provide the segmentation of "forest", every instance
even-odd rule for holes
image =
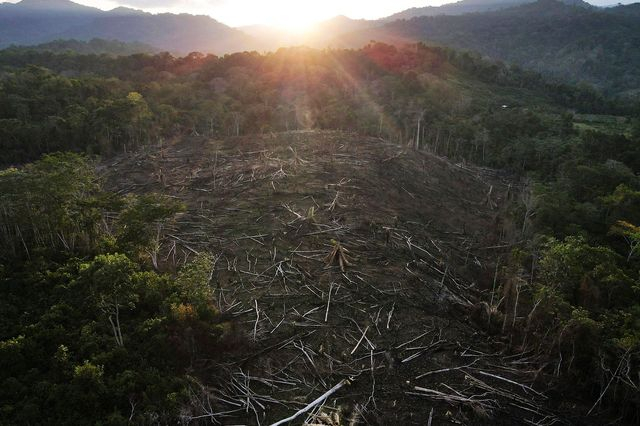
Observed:
[[[493,165],[502,146],[477,146],[484,129],[470,123],[477,118],[504,115],[499,110],[506,102],[519,114],[551,105],[581,113],[630,115],[635,107],[630,100],[607,99],[589,86],[573,86],[545,81],[539,74],[481,59],[480,55],[443,48],[430,48],[418,43],[413,49],[400,49],[382,44],[375,44],[359,50],[314,50],[306,48],[283,49],[272,54],[240,53],[219,57],[194,53],[182,58],[175,58],[167,53],[155,55],[138,54],[118,57],[47,52],[29,49],[9,49],[0,51],[0,65],[3,71],[0,111],[3,163],[8,164],[36,159],[43,153],[67,150],[106,155],[137,147],[146,142],[178,135],[202,135],[216,137],[312,128],[345,130],[375,135],[403,143],[414,137],[416,123],[421,117],[424,121],[423,132],[446,129],[468,160],[476,160],[479,151],[496,150]],[[420,139],[437,136],[420,134]]]
[[[390,20],[387,24],[349,33],[339,37],[344,46],[359,46],[371,40],[405,43],[409,40],[426,41],[460,49],[467,49],[534,70],[561,81],[586,82],[608,93],[633,97],[638,95],[639,76],[637,71],[640,58],[637,47],[640,43],[640,22],[637,11],[637,4],[623,5],[619,4],[615,7],[597,8],[583,1],[539,0],[514,7],[480,13],[436,13],[432,16],[417,16],[412,19]],[[467,7],[497,7],[500,3],[471,2]]]
[[[198,252],[182,265],[169,265],[160,248],[162,238],[188,208],[180,198],[157,192],[128,194],[108,185],[98,171],[105,161],[141,151],[158,152],[179,140],[231,140],[310,130],[329,130],[365,136],[446,159],[453,164],[495,169],[524,188],[505,213],[514,225],[506,253],[496,261],[492,287],[482,293],[489,317],[480,324],[486,334],[504,343],[506,353],[527,353],[531,369],[554,378],[543,385],[585,403],[584,418],[634,424],[640,417],[640,103],[605,96],[590,86],[557,83],[522,68],[486,60],[475,54],[420,43],[398,47],[375,42],[359,50],[289,48],[266,54],[243,52],[220,57],[195,53],[179,58],[166,53],[123,56],[19,49],[0,50],[0,233],[3,243],[0,248],[0,424],[164,424],[185,421],[185,407],[194,400],[189,392],[200,379],[197,360],[223,363],[226,349],[245,345],[236,321],[214,304],[212,276],[216,260],[213,254]]]

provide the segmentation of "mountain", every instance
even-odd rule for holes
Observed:
[[[356,20],[343,16],[337,16],[331,19],[323,21],[317,24],[311,29],[311,33],[323,34],[327,39],[331,34],[334,36],[356,30],[359,30],[379,25],[376,21],[371,21],[362,19]]]
[[[412,8],[378,20],[355,20],[341,15],[318,23],[303,33],[290,32],[276,27],[261,25],[246,26],[239,29],[259,40],[257,47],[261,50],[275,50],[280,47],[303,45],[314,47],[331,47],[336,45],[336,39],[343,35],[359,31],[373,31],[387,23],[424,16],[458,15],[499,10],[515,7],[534,2],[536,0],[463,0],[436,7],[430,6],[419,8]],[[581,0],[563,0],[563,3],[589,8],[593,6]]]
[[[422,41],[471,50],[556,77],[574,82],[585,81],[613,93],[632,95],[637,94],[640,86],[640,16],[636,13],[624,13],[628,11],[637,12],[637,5],[621,6],[611,9],[600,9],[572,6],[553,0],[541,0],[537,2],[498,11],[452,16],[422,17],[391,22],[384,25],[348,34],[337,39],[334,44],[344,46],[361,46],[373,40],[399,44],[416,41]]]
[[[255,25],[238,28],[258,41],[256,47],[260,50],[276,50],[281,47],[286,47],[303,45],[307,45],[313,47],[325,47],[331,44],[334,38],[345,34],[370,28],[381,25],[380,21],[356,20],[343,16],[336,16],[336,17],[317,23],[303,33],[297,33],[266,25]]]
[[[103,12],[97,9],[80,5],[67,0],[24,0],[15,4],[6,3],[0,4],[0,47],[12,44],[35,44],[53,40],[61,28],[69,28],[73,26],[88,24]]]
[[[137,13],[121,15],[111,14],[100,16],[86,24],[70,28],[59,34],[60,38],[86,40],[93,38],[115,39],[127,42],[139,42],[156,46],[169,51],[187,53],[193,51],[217,53],[225,53],[244,50],[254,42],[250,37],[240,31],[227,26],[207,16],[200,16],[185,14],[163,14]]]
[[[469,13],[483,12],[502,9],[528,3],[532,0],[462,0],[454,3],[450,3],[439,6],[414,7],[397,13],[383,19],[383,21],[390,22],[403,19],[409,19],[424,16],[453,15],[459,15]]]
[[[196,50],[220,54],[245,49],[254,43],[250,37],[240,31],[227,26],[207,16],[160,14],[156,15],[133,9],[122,7],[107,11],[80,5],[68,0],[23,0],[17,4],[0,3],[0,48],[12,45],[34,45],[61,39],[74,39],[86,41],[96,38],[126,42],[137,42],[152,45],[164,50],[182,53]]]
[[[68,0],[22,0],[21,2],[14,4],[7,3],[0,6],[5,7],[17,13],[21,13],[25,12],[32,13],[56,13],[54,12],[69,14],[95,14],[101,10],[95,8],[78,4]]]
[[[392,22],[398,20],[424,16],[455,15],[459,15],[471,13],[494,11],[522,5],[534,2],[536,0],[463,0],[438,6],[414,7],[392,15],[381,20],[387,22]],[[563,0],[564,4],[586,7],[593,7],[582,0]]]
[[[61,40],[89,41],[93,39],[115,40],[126,43],[139,43],[180,54],[196,51],[219,54],[249,50],[276,50],[280,47],[306,45],[313,47],[360,47],[373,40],[395,43],[422,41],[471,50],[572,82],[586,81],[610,92],[634,95],[640,86],[640,4],[603,8],[594,8],[581,0],[543,0],[533,3],[528,0],[466,0],[442,6],[412,9],[377,21],[355,20],[341,15],[319,23],[302,34],[265,26],[256,26],[233,29],[207,16],[183,14],[153,14],[138,10],[122,7],[107,11],[80,5],[69,0],[23,0],[15,4],[0,3],[0,48],[16,45],[39,45]]]
[[[634,3],[627,5],[619,5],[606,9],[607,12],[618,15],[627,16],[633,16],[640,17],[640,3]]]

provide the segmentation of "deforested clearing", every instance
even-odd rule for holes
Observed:
[[[202,251],[216,256],[211,282],[215,284],[215,302],[220,312],[233,324],[221,338],[227,343],[209,359],[193,358],[192,401],[183,413],[185,420],[206,420],[224,424],[249,423],[271,424],[302,411],[297,421],[309,424],[419,424],[455,421],[465,424],[540,424],[541,420],[562,422],[562,407],[534,388],[550,380],[529,366],[532,353],[515,351],[508,340],[491,337],[493,327],[523,327],[524,315],[516,312],[510,319],[481,301],[504,298],[502,294],[491,295],[500,261],[519,235],[508,211],[521,190],[518,181],[492,170],[468,166],[376,139],[332,131],[305,131],[218,140],[196,138],[165,143],[160,149],[119,157],[102,165],[109,189],[132,193],[162,192],[186,202],[187,209],[165,233],[157,253],[167,268],[178,268]]]

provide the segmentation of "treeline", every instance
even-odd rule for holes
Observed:
[[[545,372],[559,378],[558,391],[563,394],[580,396],[594,404],[587,411],[592,415],[605,413],[633,424],[640,419],[640,399],[637,391],[640,367],[640,231],[640,133],[635,129],[633,137],[591,131],[546,137],[542,132],[517,139],[505,147],[505,160],[526,170],[529,181],[515,215],[520,242],[500,269],[501,283],[495,294],[501,299],[494,307],[502,321],[498,327],[509,336],[515,350],[528,350],[546,360]]]
[[[372,44],[360,50],[336,50],[284,49],[272,54],[240,53],[219,58],[195,53],[183,58],[175,58],[168,54],[115,57],[15,50],[0,51],[0,67],[4,70],[0,82],[0,148],[3,153],[2,164],[14,164],[36,159],[43,153],[65,150],[105,155],[135,149],[140,145],[187,134],[215,137],[309,128],[340,129],[378,136],[402,143],[427,137],[416,133],[419,120],[422,130],[444,127],[446,123],[473,121],[478,114],[491,114],[505,101],[493,93],[476,93],[480,86],[525,90],[529,97],[584,112],[615,111],[613,105],[590,88],[550,84],[536,74],[486,61],[475,55],[418,44],[401,49],[383,44]],[[474,124],[472,133],[461,124],[458,134],[462,152],[472,152],[483,130]],[[467,87],[457,86],[455,79],[462,79]]]
[[[141,53],[152,54],[156,53],[160,50],[146,44],[137,42],[124,42],[116,40],[108,40],[95,38],[88,41],[77,40],[73,39],[60,39],[37,45],[27,46],[21,46],[19,45],[7,47],[7,51],[26,53],[30,51],[34,52],[77,55],[97,55],[120,56],[139,54]]]
[[[549,96],[552,102],[568,109],[583,112],[611,114],[628,114],[632,112],[635,104],[632,100],[607,96],[590,85],[585,83],[571,85],[563,82],[546,78],[541,74],[521,67],[517,65],[507,65],[503,62],[486,60],[478,53],[470,51],[461,51],[453,49],[447,49],[449,61],[458,68],[483,81],[502,86],[524,88],[539,92]]]

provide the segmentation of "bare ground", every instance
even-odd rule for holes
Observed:
[[[288,417],[339,384],[344,386],[290,424],[345,425],[533,424],[537,425],[568,424],[561,401],[546,396],[540,384],[545,383],[529,353],[518,353],[474,321],[480,301],[490,298],[498,256],[508,253],[512,226],[505,212],[514,193],[509,181],[492,171],[453,164],[443,159],[374,139],[336,132],[295,132],[282,134],[246,137],[217,141],[194,138],[121,158],[100,167],[109,186],[123,192],[160,192],[182,199],[189,209],[166,234],[161,256],[166,265],[181,265],[199,251],[208,251],[218,258],[213,279],[219,310],[235,324],[236,344],[196,362],[192,373],[203,386],[194,384],[192,406],[185,409],[185,422],[215,424],[270,424]]]

